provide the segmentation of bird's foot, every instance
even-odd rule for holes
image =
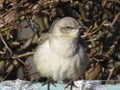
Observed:
[[[72,90],[73,87],[79,88],[74,84],[74,81],[71,81],[64,87],[67,88],[70,86],[70,90]]]
[[[47,90],[50,90],[50,86],[51,84],[56,87],[57,86],[53,83],[55,83],[53,79],[49,77],[47,81],[41,85],[43,86],[47,84],[48,86],[47,85]]]

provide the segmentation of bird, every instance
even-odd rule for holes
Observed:
[[[60,83],[67,80],[75,80],[79,78],[85,71],[87,67],[88,63],[88,61],[85,49],[83,45],[82,44],[80,34],[80,30],[84,29],[86,28],[81,21],[79,23],[75,18],[71,17],[64,17],[62,18],[57,20],[53,22],[53,23],[50,28],[48,32],[41,35],[39,41],[38,45],[35,50],[34,57],[34,63],[37,69],[40,74],[41,77],[45,77],[50,78],[50,77],[56,82]]]

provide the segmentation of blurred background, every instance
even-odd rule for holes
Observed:
[[[84,40],[88,58],[89,60],[89,65],[85,73],[85,78],[88,80],[120,80],[120,1],[118,0],[0,0],[0,81],[9,80],[14,80],[18,78],[20,79],[34,81],[38,81],[40,80],[40,76],[37,72],[35,67],[33,63],[33,56],[35,48],[38,44],[38,40],[42,33],[46,32],[49,30],[50,26],[55,19],[60,18],[67,16],[69,16],[74,17],[76,20],[84,22],[83,23],[87,28],[87,30],[85,30],[81,31],[81,36]]]

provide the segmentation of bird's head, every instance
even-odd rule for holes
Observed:
[[[80,35],[80,31],[81,29],[85,29],[86,28],[82,23],[81,21],[80,23],[75,20],[74,18],[70,17],[65,17],[61,19],[56,22],[53,27],[52,32],[53,34],[54,32],[54,35],[63,37],[72,38],[78,38]]]

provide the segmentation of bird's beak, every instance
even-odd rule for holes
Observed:
[[[83,25],[81,26],[76,27],[80,30],[80,29],[84,29],[87,30],[87,27]]]

